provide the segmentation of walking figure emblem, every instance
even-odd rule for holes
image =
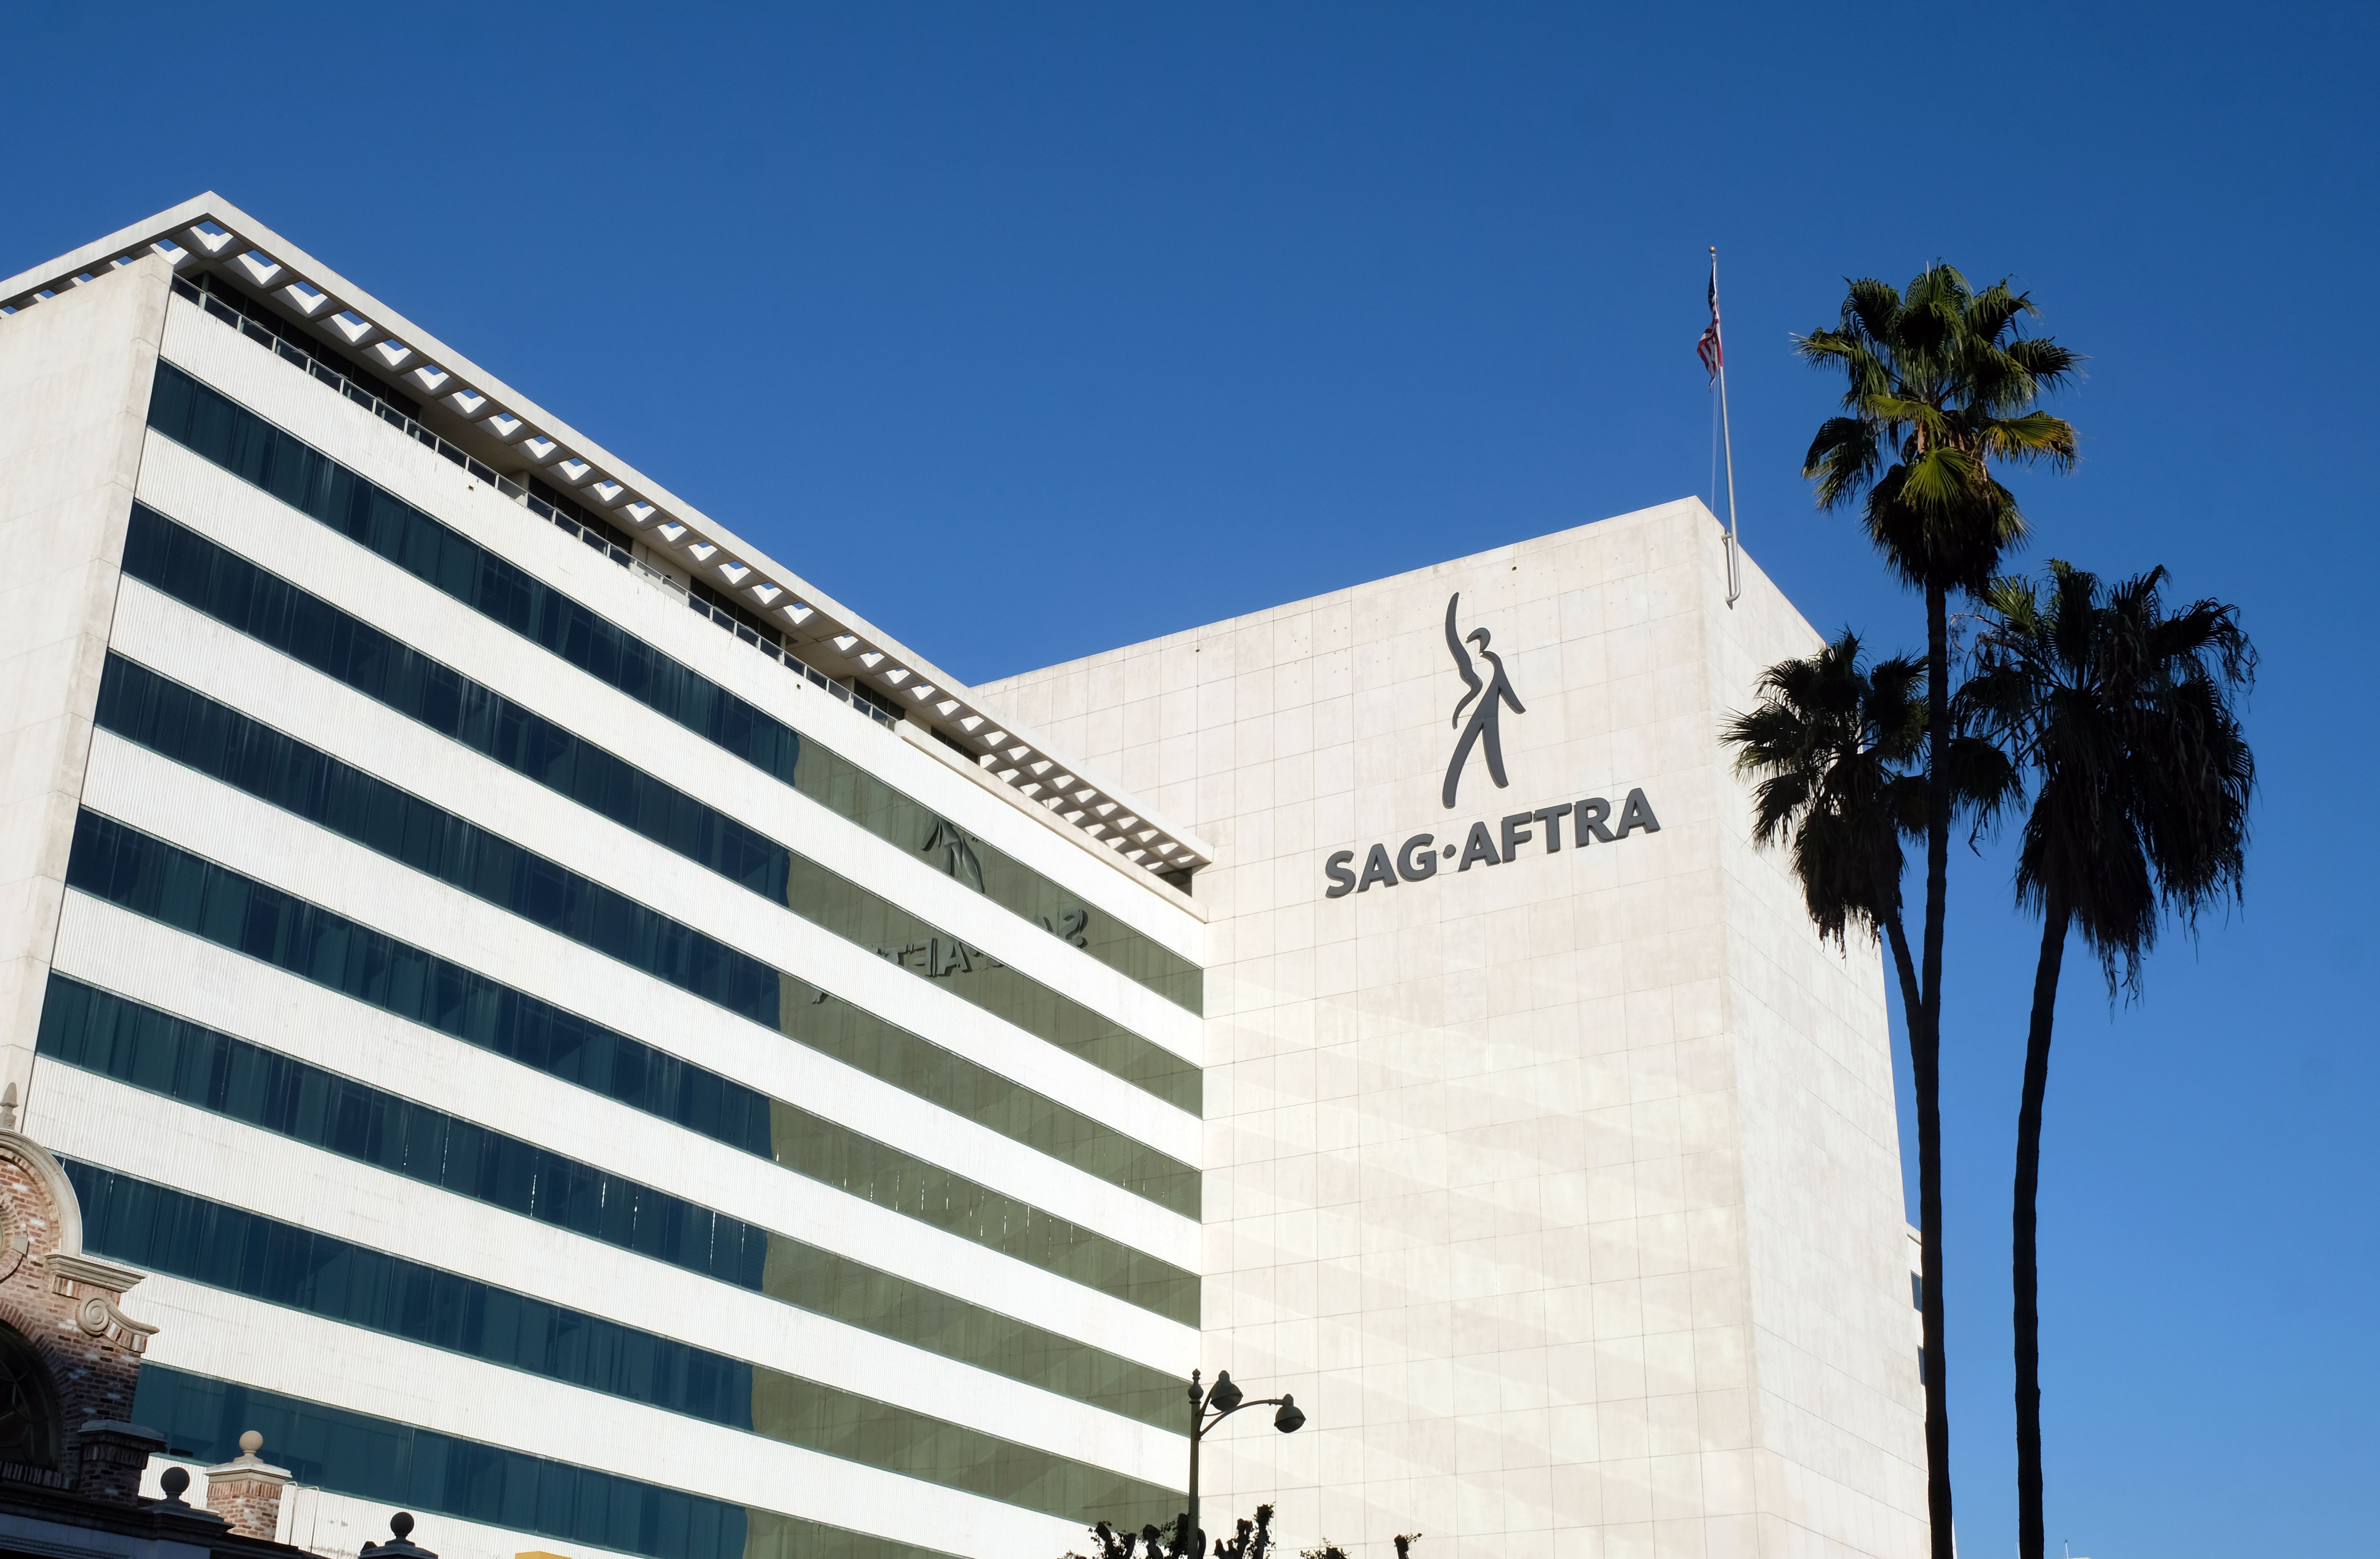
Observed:
[[[1456,804],[1458,784],[1473,746],[1484,741],[1488,770],[1497,788],[1508,786],[1500,747],[1499,721],[1502,706],[1508,705],[1515,714],[1526,712],[1511,685],[1500,658],[1488,648],[1491,635],[1484,627],[1459,637],[1457,628],[1459,592],[1450,597],[1445,620],[1446,642],[1459,672],[1470,690],[1456,705],[1450,726],[1463,721],[1465,707],[1477,698],[1445,773],[1442,790],[1442,804],[1451,810]],[[1492,670],[1484,684],[1463,644],[1465,637],[1478,647],[1478,655]]]

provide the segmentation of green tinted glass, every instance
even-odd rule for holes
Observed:
[[[361,1082],[53,973],[47,982],[39,1031],[38,1054],[595,1239],[1167,1430],[1179,1428],[1181,1382],[1170,1374],[734,1217]]]
[[[616,1322],[78,1161],[65,1162],[82,1206],[88,1249],[139,1266],[559,1382],[1057,1517],[1090,1522],[1117,1511],[1159,1519],[1178,1498],[1152,1484],[861,1395],[623,1325]]]
[[[878,1076],[1187,1216],[1197,1216],[1200,1179],[1191,1166],[817,988],[760,961],[111,651],[106,659],[96,717],[98,725],[481,899]],[[758,856],[755,871],[802,876],[808,862],[787,853]],[[831,909],[842,907],[841,879],[826,873],[810,898]]]
[[[125,550],[126,572],[672,850],[844,937],[873,949],[924,977],[943,979],[953,994],[1195,1114],[1199,1106],[1199,1073],[1190,1062],[974,949],[953,961],[931,962],[892,950],[910,944],[960,947],[924,920],[466,677],[152,510],[136,504]],[[1061,932],[1077,939],[1090,912],[1068,909],[1058,917]],[[955,860],[969,848],[952,828],[945,854]]]
[[[1192,1326],[1199,1322],[1196,1275],[797,1108],[653,1050],[650,1046],[86,809],[78,816],[67,885],[470,1043],[583,1084],[901,1213]]]
[[[688,729],[744,757],[905,851],[928,854],[941,846],[941,820],[929,810],[660,652],[503,559],[169,364],[159,363],[148,425],[629,694]],[[1057,934],[1101,961],[1194,1011],[1201,1010],[1201,976],[1196,966],[1121,921],[1093,912],[1061,888],[979,840],[969,837],[947,868],[1013,912]]]
[[[769,1511],[751,1508],[150,1362],[141,1369],[132,1416],[167,1435],[167,1455],[216,1465],[239,1456],[239,1436],[249,1428],[261,1432],[276,1461],[291,1469],[297,1481],[365,1500],[654,1559],[950,1559],[944,1553]]]

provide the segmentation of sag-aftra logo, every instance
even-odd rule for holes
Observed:
[[[1515,863],[1524,845],[1541,841],[1545,856],[1562,852],[1564,822],[1568,821],[1572,850],[1620,842],[1637,833],[1657,833],[1661,828],[1642,789],[1630,789],[1615,817],[1610,800],[1597,795],[1501,816],[1492,832],[1486,819],[1471,822],[1461,844],[1439,841],[1436,831],[1416,832],[1392,850],[1384,842],[1370,845],[1360,870],[1354,866],[1356,852],[1351,849],[1332,852],[1324,862],[1328,899],[1426,880],[1438,875],[1441,861],[1459,861],[1454,871]],[[1441,805],[1453,810],[1464,772],[1475,751],[1482,755],[1488,778],[1499,790],[1510,788],[1502,752],[1500,722],[1503,713],[1526,714],[1486,626],[1459,632],[1459,591],[1447,603],[1443,633],[1458,675],[1467,689],[1456,702],[1449,729],[1461,728],[1441,783]],[[1488,671],[1484,680],[1465,643],[1475,645]]]

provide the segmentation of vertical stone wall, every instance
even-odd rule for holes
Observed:
[[[1781,856],[1749,845],[1749,795],[1730,773],[1718,731],[1767,665],[1819,640],[1748,559],[1743,598],[1727,605],[1721,527],[1688,501],[1576,528],[979,688],[983,696],[1207,837],[1219,857],[1196,880],[1209,915],[1203,1363],[1230,1370],[1255,1396],[1294,1391],[1307,1426],[1285,1438],[1251,1424],[1208,1442],[1202,1475],[1209,1531],[1269,1501],[1291,1548],[1332,1541],[1376,1559],[1416,1529],[1436,1559],[1592,1559],[1597,1555],[1912,1555],[1924,1550],[1922,1450],[1911,1351],[1885,988],[1873,946],[1842,955],[1819,944]],[[1501,781],[1475,749],[1445,794],[1463,729],[1492,694],[1493,650],[1516,697],[1500,718]],[[1626,798],[1640,791],[1659,828],[1628,829]]]
[[[153,254],[0,320],[0,551],[10,562],[0,586],[0,1085],[28,1090],[36,1024],[60,905],[72,822],[79,794],[166,300],[172,267]]]

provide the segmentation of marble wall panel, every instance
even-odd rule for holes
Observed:
[[[1729,606],[1719,528],[1690,501],[1621,517],[996,683],[982,692],[1173,810],[1219,851],[1196,888],[1209,918],[1205,1358],[1263,1395],[1294,1391],[1308,1427],[1284,1439],[1247,1414],[1209,1443],[1203,1479],[1209,1529],[1268,1499],[1293,1545],[1331,1541],[1383,1556],[1394,1533],[1420,1530],[1440,1559],[1815,1553],[1907,1556],[1924,1549],[1922,1444],[1883,982],[1874,944],[1821,945],[1781,860],[1749,841],[1747,792],[1730,772],[1717,733],[1767,664],[1814,648],[1818,637],[1747,559],[1742,598]],[[1450,595],[1462,634],[1486,628],[1524,711],[1500,715],[1506,786],[1473,754],[1451,810],[1439,794],[1463,687],[1445,636]],[[1478,820],[1499,846],[1494,864],[1439,856],[1436,876],[1327,898],[1326,856],[1427,834],[1459,847]],[[1642,790],[1661,826],[1580,849],[1567,819],[1555,854],[1536,820],[1509,862],[1500,858],[1505,817],[1592,796],[1609,799],[1613,827],[1631,790]]]

